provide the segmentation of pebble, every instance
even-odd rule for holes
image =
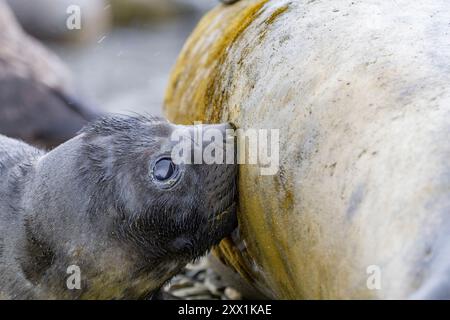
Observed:
[[[205,257],[194,263],[189,265],[178,275],[171,280],[163,289],[164,292],[181,299],[190,300],[240,300],[243,298],[241,293],[236,289],[226,286],[219,275],[209,266],[208,259]]]
[[[240,292],[235,289],[231,287],[227,287],[225,290],[225,296],[230,300],[242,300],[242,296]]]

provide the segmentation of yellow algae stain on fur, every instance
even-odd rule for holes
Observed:
[[[263,7],[269,0],[259,0],[249,5],[247,1],[239,2],[233,6],[225,7],[220,6],[209,13],[202,19],[183,49],[173,70],[166,93],[165,101],[166,113],[169,119],[174,122],[184,124],[196,121],[213,121],[218,119],[221,112],[222,104],[226,98],[226,93],[216,92],[217,86],[220,81],[220,69],[226,58],[229,49],[246,29],[262,12]],[[215,35],[214,40],[209,42],[204,39]]]
[[[230,267],[236,271],[245,279],[250,283],[254,282],[254,278],[253,273],[248,267],[243,257],[243,253],[237,248],[237,244],[233,242],[232,238],[227,238],[222,240],[219,247],[215,248],[213,251],[217,258],[224,264]]]
[[[289,7],[289,4],[282,6],[275,10],[269,18],[269,19],[266,20],[266,24],[273,24],[277,18],[283,14],[288,11]]]
[[[266,25],[268,26],[273,24],[280,16],[288,11],[290,3],[280,7],[274,11],[271,15],[265,22]],[[263,28],[263,29],[260,33],[258,38],[259,40],[259,42],[262,42],[264,40],[267,33],[269,29],[267,28]]]
[[[276,222],[283,217],[279,214],[281,207],[288,204],[284,204],[283,200],[289,202],[289,199],[271,198],[260,196],[266,192],[257,192],[253,190],[260,187],[250,181],[255,181],[255,173],[250,170],[241,170],[241,175],[238,188],[249,191],[240,193],[239,200],[241,211],[240,220],[244,221],[240,225],[243,238],[246,240],[248,255],[253,261],[246,259],[246,263],[250,264],[255,262],[259,265],[261,270],[254,270],[252,277],[255,279],[264,278],[263,283],[267,283],[273,292],[277,292],[276,298],[295,298],[298,291],[295,275],[288,264],[290,260],[286,258],[285,253],[290,253],[291,247],[287,239],[289,230],[280,230],[280,225]],[[278,270],[269,276],[261,274],[262,270]],[[238,261],[233,264],[238,266],[243,263]],[[227,260],[232,260],[234,257],[225,256]],[[266,186],[265,190],[273,190]],[[290,224],[282,224],[285,226]]]

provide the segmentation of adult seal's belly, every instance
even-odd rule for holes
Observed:
[[[358,1],[342,0],[334,1],[242,0],[230,6],[219,6],[205,17],[187,42],[173,71],[166,98],[166,113],[173,122],[186,123],[196,120],[232,122],[241,128],[280,128],[280,168],[275,176],[261,176],[258,166],[240,165],[239,184],[240,235],[222,242],[217,256],[268,297],[283,298],[450,298],[450,142],[450,55],[448,18],[450,14],[449,1]]]

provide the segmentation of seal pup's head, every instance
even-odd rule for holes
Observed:
[[[173,149],[188,141],[194,143],[195,126],[181,126],[172,124],[163,119],[138,116],[108,116],[82,129],[80,135],[47,154],[37,165],[36,180],[42,182],[34,187],[39,190],[40,196],[33,195],[34,222],[30,232],[45,240],[47,250],[54,252],[53,257],[60,257],[58,273],[69,265],[76,265],[80,267],[84,283],[78,294],[82,298],[139,298],[157,288],[179,271],[187,263],[203,255],[236,227],[236,164],[207,164],[203,161],[190,164],[194,157],[194,150],[211,148],[211,139],[185,152],[177,153],[180,157],[175,162]],[[201,126],[204,135],[213,130],[221,134],[222,139],[234,142],[234,138],[226,135],[229,124]],[[220,144],[222,149],[225,160],[227,143]],[[188,139],[173,139],[177,136]]]

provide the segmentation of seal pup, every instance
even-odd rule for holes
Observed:
[[[236,164],[176,164],[171,157],[171,151],[177,143],[170,138],[177,129],[187,133],[189,140],[194,127],[174,125],[162,119],[137,116],[107,116],[86,127],[79,135],[47,153],[19,141],[0,136],[0,297],[8,299],[136,299],[149,297],[189,262],[203,255],[236,227]],[[80,282],[78,287],[69,289],[68,283],[71,270],[78,272]],[[203,126],[205,134],[212,128],[224,133],[231,126],[224,124]]]
[[[52,53],[37,41],[26,34],[19,25],[10,9],[4,1],[0,0],[0,133],[8,136],[17,138],[38,146],[49,148],[53,147],[75,136],[78,131],[89,122],[98,118],[102,112],[79,101],[73,89],[70,75],[64,64]]]

